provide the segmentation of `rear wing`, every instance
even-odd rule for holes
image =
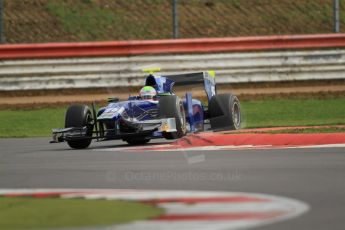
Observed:
[[[172,93],[173,86],[178,86],[199,85],[203,85],[209,102],[216,93],[215,72],[213,71],[205,71],[203,72],[199,72],[182,74],[172,75],[159,76],[155,76],[151,74],[147,77],[145,85],[154,86],[159,93]]]

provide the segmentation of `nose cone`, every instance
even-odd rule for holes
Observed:
[[[158,115],[158,101],[148,100],[140,100],[136,101],[131,101],[126,109],[126,113],[129,117],[134,118],[137,120],[143,120],[156,119]]]
[[[104,112],[99,116],[98,116],[97,120],[117,120],[125,110],[125,107],[123,106],[116,106],[114,107],[110,107],[106,108]]]

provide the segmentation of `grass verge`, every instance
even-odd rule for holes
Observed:
[[[345,98],[336,98],[332,99],[285,99],[252,101],[244,102],[242,103],[243,125],[246,128],[271,127],[282,126],[301,126],[324,125],[338,125],[345,124]]]
[[[11,0],[4,1],[4,25],[7,42],[12,43],[62,42],[71,41],[110,40],[152,39],[172,38],[172,12],[170,0],[57,0],[41,0],[29,1]],[[332,12],[333,0],[298,0],[293,1],[285,0],[204,0],[178,0],[179,36],[183,38],[208,37],[247,36],[289,34],[310,34],[331,33],[333,29],[333,17]],[[341,13],[339,18],[342,26],[345,22],[345,15]],[[345,6],[343,0],[340,3],[340,11],[344,12]]]
[[[27,137],[50,136],[52,128],[64,127],[64,117],[66,108],[63,108],[48,108],[29,110],[0,110],[0,137]]]
[[[45,199],[29,198],[8,198],[0,197],[0,229],[6,230],[15,229],[35,229],[81,227],[90,226],[102,226],[125,223],[135,220],[141,220],[155,217],[162,214],[162,210],[153,206],[143,204],[134,202],[98,200],[68,199],[49,198]]]
[[[301,126],[324,125],[340,125],[345,124],[345,98],[334,98],[332,99],[275,99],[269,100],[247,101],[241,102],[243,119],[242,126],[244,128],[273,127],[280,126]],[[0,110],[0,137],[26,137],[49,136],[52,128],[56,128],[63,127],[64,120],[64,116],[66,108],[58,107],[60,108],[49,108],[29,110]],[[344,130],[336,130],[341,132]]]
[[[324,128],[313,128],[289,129],[276,130],[272,131],[267,131],[266,133],[274,134],[285,133],[334,133],[345,132],[345,128],[339,127],[326,127]]]

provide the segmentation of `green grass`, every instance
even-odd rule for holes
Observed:
[[[115,13],[108,9],[97,7],[97,6],[93,8],[87,7],[92,3],[87,1],[83,1],[78,4],[72,5],[68,5],[64,2],[48,1],[47,4],[47,9],[51,11],[59,20],[66,31],[70,33],[75,34],[82,40],[91,39],[98,40],[102,35],[105,29],[110,27],[116,23],[122,23],[118,20],[122,17],[121,16],[120,12]],[[96,17],[99,20],[95,20]]]
[[[61,1],[51,0],[46,2],[45,9],[58,20],[65,32],[72,35],[82,41],[97,40],[114,40],[109,38],[116,36],[118,40],[135,39],[139,33],[142,39],[146,39],[150,37],[150,31],[152,31],[152,26],[155,25],[158,31],[155,33],[159,34],[159,29],[162,27],[166,27],[171,24],[164,19],[159,19],[160,26],[157,22],[157,17],[148,17],[157,6],[160,10],[165,10],[167,6],[168,6],[164,0],[154,0],[138,3],[137,1],[131,0],[124,1],[118,5],[116,2],[109,2],[104,4],[99,2],[88,0],[74,1]],[[146,12],[149,8],[150,12]],[[135,10],[133,15],[133,9]]]
[[[243,126],[246,128],[267,127],[286,126],[333,125],[345,124],[345,98],[337,98],[333,99],[298,99],[272,100],[256,101],[242,102]]]
[[[263,133],[270,134],[284,134],[307,133],[345,133],[345,128],[341,127],[333,126],[324,126],[326,127],[308,128],[296,128],[290,129],[292,128],[286,128],[282,127],[281,129],[277,130],[260,130],[260,129],[252,131],[250,129],[248,130],[235,131],[223,132],[226,134],[231,134],[229,135],[236,134],[250,133],[265,134]],[[242,132],[245,131],[247,132]]]
[[[117,224],[129,222],[135,220],[141,220],[155,217],[162,214],[162,210],[153,206],[134,202],[97,200],[69,199],[63,199],[51,198],[47,199],[27,198],[0,198],[0,229],[4,230],[17,229],[64,228],[94,226],[101,226]]]
[[[270,127],[281,126],[298,126],[321,125],[334,125],[345,124],[345,98],[335,98],[333,99],[288,99],[284,100],[280,99],[273,100],[251,101],[244,101],[241,103],[243,119],[242,128]],[[4,110],[0,111],[0,137],[26,137],[49,136],[52,128],[63,128],[65,108],[52,108],[29,110]]]
[[[8,110],[4,110],[0,111],[0,137],[26,137],[49,136],[52,128],[63,127],[64,124],[65,108],[43,108],[45,109],[25,110],[14,110],[16,111]]]
[[[285,129],[281,130],[267,131],[266,133],[276,134],[277,133],[334,133],[345,132],[345,128],[333,127],[328,127],[326,128],[314,128],[296,129]]]
[[[172,12],[170,0],[49,0],[18,1],[4,1],[4,24],[6,39],[8,43],[52,42],[110,40],[155,39],[172,38]],[[178,1],[179,35],[182,38],[209,37],[248,36],[286,34],[316,34],[333,32],[333,0],[296,0],[292,3],[288,0],[201,0]],[[340,13],[345,10],[345,0],[340,0]],[[345,22],[345,14],[340,14],[341,29]]]

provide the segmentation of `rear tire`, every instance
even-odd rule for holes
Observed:
[[[125,141],[130,145],[143,145],[149,142],[151,140],[149,139],[126,139],[128,140],[123,140]]]
[[[209,105],[210,120],[211,128],[215,130],[235,130],[240,129],[241,121],[240,103],[237,97],[231,94],[219,94],[221,95],[216,95],[211,98]]]
[[[87,126],[86,138],[87,137],[92,137],[93,128],[91,111],[90,110],[88,106],[84,105],[71,105],[67,110],[65,117],[65,128],[74,127],[82,127]],[[82,149],[87,148],[90,144],[92,140],[90,139],[80,139],[78,140],[73,140],[67,141],[68,145],[72,148],[77,149]]]
[[[176,95],[170,95],[168,96],[162,96],[159,100],[159,114],[160,118],[175,118],[176,124],[176,128],[177,132],[164,132],[162,133],[164,138],[169,139],[175,139],[183,137],[186,133],[186,118],[183,103]]]

